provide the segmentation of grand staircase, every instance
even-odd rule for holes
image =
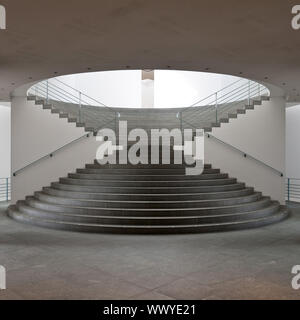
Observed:
[[[206,164],[203,174],[196,176],[186,176],[184,165],[99,165],[96,160],[94,164],[87,164],[84,169],[77,169],[76,173],[72,173],[22,201],[9,208],[9,216],[18,221],[49,228],[77,231],[108,233],[146,234],[170,234],[212,232],[244,229],[264,226],[284,219],[288,213],[286,208],[274,201],[233,178]]]
[[[185,165],[172,164],[126,165],[101,165],[96,161],[64,177],[14,205],[10,206],[7,214],[15,220],[48,228],[88,232],[142,234],[170,234],[212,232],[244,229],[263,226],[280,221],[289,215],[287,209],[283,206],[233,178],[208,164],[201,175],[191,176],[185,174]],[[218,98],[217,109],[210,99],[215,97],[208,96],[209,103],[205,106],[182,109],[122,109],[97,106],[93,104],[95,100],[85,96],[92,103],[85,105],[74,101],[74,94],[58,91],[57,85],[41,84],[29,94],[28,100],[64,118],[89,132],[96,134],[99,128],[106,127],[116,129],[119,120],[128,120],[128,129],[141,128],[147,130],[165,128],[202,128],[207,132],[239,116],[269,100],[265,88],[247,82],[241,85],[238,80],[239,86],[233,90],[231,85]],[[53,94],[49,96],[49,89]],[[59,100],[63,94],[63,99]]]

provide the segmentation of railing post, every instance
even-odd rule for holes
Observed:
[[[290,200],[290,178],[288,178],[288,203]]]
[[[218,123],[218,94],[216,91],[215,96],[215,102],[216,116],[216,123]]]
[[[49,80],[47,80],[46,83],[46,100],[48,104],[49,101]]]
[[[8,192],[9,188],[8,178],[6,178],[6,200],[8,203],[9,197],[9,190]]]
[[[119,139],[118,134],[118,112],[115,112],[115,129],[116,141],[117,145],[119,143],[118,139],[119,141],[118,137]]]
[[[82,107],[82,95],[80,91],[79,92],[79,122],[81,122],[82,118],[82,109],[81,111]]]
[[[251,89],[251,82],[249,79],[248,84],[248,105],[250,105],[250,101]]]
[[[182,116],[182,112],[181,110],[179,114],[180,120],[180,129],[183,136],[183,121]]]

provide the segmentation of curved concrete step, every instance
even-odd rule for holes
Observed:
[[[67,198],[97,200],[103,200],[110,201],[108,200],[125,201],[180,201],[199,200],[222,199],[240,197],[252,194],[254,192],[253,188],[246,188],[239,190],[227,191],[223,191],[211,193],[187,193],[169,194],[171,193],[163,194],[165,193],[157,194],[141,194],[129,193],[125,194],[117,193],[92,193],[81,191],[72,191],[60,190],[52,188],[44,187],[43,189],[43,193],[50,195]]]
[[[94,215],[119,216],[130,216],[134,215],[139,216],[186,216],[184,215],[192,216],[216,214],[216,215],[225,214],[229,214],[241,212],[255,211],[269,206],[271,202],[269,197],[263,197],[260,199],[255,201],[233,205],[215,207],[193,208],[164,208],[160,209],[154,208],[143,208],[139,209],[133,208],[115,208],[93,207],[82,207],[73,205],[50,203],[40,200],[34,197],[26,197],[26,203],[30,206],[41,210],[59,212]]]
[[[172,164],[174,163],[168,164],[150,164],[152,163],[146,164],[138,164],[134,165],[129,163],[127,164],[107,164],[103,165],[99,164],[97,160],[96,161],[95,159],[93,164],[88,164],[87,163],[86,168],[97,168],[120,169],[124,168],[128,169],[132,168],[137,169],[161,169],[165,168],[170,169],[180,169],[186,166],[185,164]],[[209,164],[205,164],[204,167],[206,169],[211,169],[213,165]]]
[[[71,214],[60,212],[43,211],[29,206],[23,201],[17,202],[17,207],[19,211],[31,217],[45,219],[56,220],[64,222],[68,222],[111,225],[152,225],[184,225],[218,223],[235,222],[244,220],[257,219],[269,216],[277,212],[280,205],[276,202],[270,203],[269,206],[259,210],[240,213],[222,214],[218,215],[182,216],[173,216],[163,217],[157,216],[151,217],[127,216],[106,216],[104,215],[100,216],[81,214]]]
[[[246,220],[234,222],[217,223],[193,225],[155,225],[143,226],[121,225],[112,225],[90,224],[84,223],[64,222],[56,220],[35,218],[19,212],[15,206],[11,206],[8,211],[9,216],[18,221],[49,228],[82,232],[109,233],[132,234],[166,234],[195,233],[210,232],[225,231],[246,229],[263,226],[280,221],[287,217],[288,213],[287,208],[282,208],[275,214],[263,218]]]
[[[166,180],[153,181],[149,180],[145,181],[141,180],[140,181],[132,180],[116,180],[96,179],[98,180],[92,179],[83,179],[76,177],[71,177],[72,174],[70,174],[69,177],[59,179],[59,183],[74,185],[99,186],[118,186],[122,187],[126,186],[145,187],[150,187],[154,188],[159,187],[183,187],[188,186],[188,187],[211,186],[217,186],[233,184],[237,183],[237,179],[233,178],[218,179],[214,179],[204,180],[206,179],[198,180],[175,180],[171,181],[166,179]]]
[[[159,187],[154,188],[152,187],[118,186],[99,186],[95,185],[89,186],[90,185],[70,184],[64,184],[60,182],[55,182],[51,184],[51,187],[55,189],[68,191],[87,192],[113,193],[122,193],[145,194],[174,194],[191,193],[212,192],[231,191],[236,190],[240,190],[246,187],[244,183],[227,184],[225,185],[205,186],[193,186],[191,187],[187,186],[183,186],[169,187],[171,186]]]
[[[128,168],[116,169],[110,168],[106,169],[98,168],[86,168],[84,169],[76,169],[77,173],[95,174],[118,175],[152,175],[156,176],[157,175],[185,175],[185,168],[178,169],[162,168],[164,169],[151,168],[147,169],[141,168],[140,169],[136,168]],[[218,174],[220,173],[220,169],[204,169],[203,173],[201,174]]]
[[[96,179],[113,180],[125,180],[130,181],[128,180],[141,181],[161,181],[194,180],[199,180],[220,179],[224,179],[228,178],[228,174],[203,174],[195,176],[187,175],[183,174],[175,175],[145,175],[121,174],[116,175],[112,174],[106,174],[84,173],[80,173],[82,169],[78,169],[79,173],[71,173],[67,176],[71,178],[87,179],[98,180]]]
[[[83,169],[76,169],[77,173],[92,173],[101,174],[122,175],[155,175],[153,176],[160,175],[185,175],[185,168],[177,169],[168,169],[170,168],[158,169],[154,168],[148,169],[137,169],[132,168],[128,169],[123,168],[121,169],[111,169],[93,168],[95,169],[87,168]],[[220,173],[220,169],[204,169],[202,174],[218,174]]]
[[[9,207],[9,215],[14,219],[35,225],[64,230],[96,232],[147,234],[166,234],[206,232],[234,230],[262,226],[279,221],[287,216],[287,210],[274,201],[240,182],[217,169],[213,169],[210,164],[205,164],[204,172],[200,175],[194,176],[185,175],[186,165],[129,165],[99,165],[95,160],[93,164],[88,164],[82,169],[77,169],[76,173],[72,173],[47,187],[13,206]]]
[[[261,192],[256,192],[245,196],[222,199],[204,200],[198,200],[164,201],[146,201],[106,200],[99,200],[81,199],[61,197],[48,194],[44,192],[35,192],[35,197],[40,200],[51,203],[64,204],[68,204],[76,206],[93,207],[118,208],[178,208],[205,207],[224,206],[237,204],[250,202],[255,201],[261,198]]]

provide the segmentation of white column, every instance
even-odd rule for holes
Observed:
[[[142,102],[141,107],[144,108],[154,108],[154,70],[142,70]]]

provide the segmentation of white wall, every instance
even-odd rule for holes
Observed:
[[[238,77],[219,74],[200,72],[169,70],[155,70],[155,107],[158,108],[187,107],[202,99],[212,94],[239,79]],[[206,101],[207,103],[211,101]]]
[[[290,178],[295,178],[300,179],[300,105],[295,105],[297,106],[290,107],[286,109],[286,176]]]
[[[77,128],[74,123],[68,123],[66,119],[61,119],[57,114],[53,114],[48,110],[43,110],[41,106],[38,106],[22,97],[16,97],[12,99],[12,173],[30,163],[85,134],[83,128]],[[95,159],[96,155],[97,142],[93,136],[89,138],[81,140],[58,153],[52,158],[48,158],[26,169],[15,177],[12,177],[12,201],[13,203],[47,186],[52,182],[57,181],[59,177],[65,176],[77,168],[83,167],[86,163],[91,162]]]
[[[126,70],[124,71],[115,71],[93,72],[63,76],[58,78],[76,89],[81,91],[86,94],[110,107],[123,107],[140,108],[141,106],[142,85],[141,80],[141,70]]]
[[[213,135],[275,168],[280,171],[285,172],[285,100],[280,97],[274,97],[268,102],[264,102],[262,106],[256,106],[254,110],[248,110],[246,114],[238,116],[238,119],[231,119],[229,124],[222,124],[221,128],[214,128],[212,133]],[[264,195],[270,196],[274,199],[284,203],[285,199],[285,178],[280,176],[271,170],[251,159],[245,158],[239,153],[216,141],[212,138],[210,139],[206,138],[205,151],[205,161],[222,170],[229,173],[232,177],[236,177],[241,181],[246,182],[248,186],[253,186],[258,191],[262,191]]]
[[[146,79],[144,80],[142,80],[142,103],[141,107],[144,108],[153,108],[154,106],[154,95],[155,97],[154,88],[154,80]]]
[[[183,71],[171,70],[155,70],[154,85],[152,89],[152,83],[149,79],[142,82],[142,70],[125,70],[118,71],[91,72],[58,77],[58,79],[74,88],[111,107],[119,107],[140,108],[151,107],[160,108],[187,107],[200,100],[241,78],[226,75],[200,72]],[[60,86],[54,79],[53,84]],[[152,101],[154,91],[154,101]],[[230,90],[236,87],[232,86]],[[143,94],[145,99],[142,99]]]
[[[2,105],[0,102],[0,178],[3,178],[10,177],[10,173],[11,167],[10,163],[11,161],[11,127],[11,110],[10,105]]]

